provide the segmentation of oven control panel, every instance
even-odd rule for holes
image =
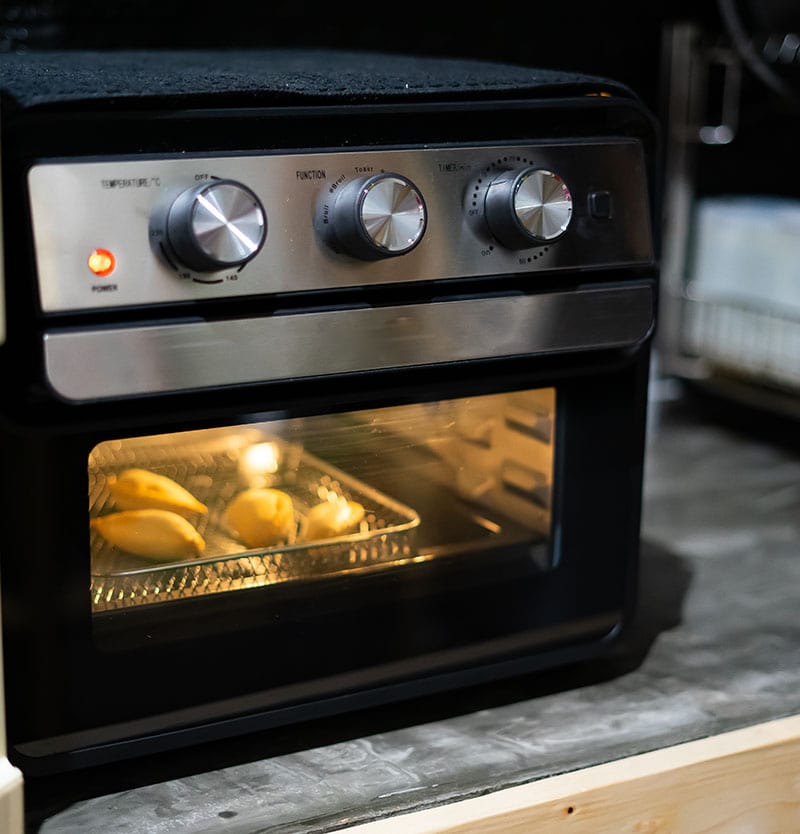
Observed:
[[[645,162],[641,146],[636,140],[615,139],[520,146],[435,147],[253,155],[154,157],[38,163],[28,174],[40,300],[45,313],[103,309],[196,300],[523,273],[533,282],[543,272],[653,263]]]

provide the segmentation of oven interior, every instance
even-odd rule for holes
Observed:
[[[544,571],[552,563],[551,532],[557,391],[545,388],[258,422],[158,435],[106,440],[95,446],[88,458],[92,614],[317,579],[380,570],[463,554],[500,549],[524,550],[530,561]]]

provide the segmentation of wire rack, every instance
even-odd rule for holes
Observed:
[[[297,447],[270,436],[258,429],[247,429],[201,431],[103,443],[92,452],[89,462],[89,518],[116,511],[109,489],[109,478],[130,467],[144,468],[169,477],[190,490],[210,511],[191,519],[207,544],[202,558],[158,564],[117,549],[92,530],[91,535],[91,595],[93,611],[99,612],[324,577],[345,572],[383,567],[415,558],[415,531],[420,522],[417,512]],[[303,528],[309,508],[323,501],[343,499],[362,503],[366,512],[357,532],[314,542],[286,543],[266,548],[246,549],[225,526],[224,511],[237,493],[250,485],[241,465],[248,447],[266,442],[274,445],[279,468],[270,476],[269,485],[287,492],[293,500],[299,529]]]

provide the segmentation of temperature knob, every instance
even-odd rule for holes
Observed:
[[[555,240],[566,231],[572,216],[572,198],[566,183],[556,174],[547,170],[530,167],[522,170],[512,170],[503,172],[493,179],[488,186],[485,197],[485,218],[491,232],[500,243],[511,249],[523,249]]]
[[[424,236],[427,220],[426,206],[420,191],[409,179],[395,173],[384,173],[351,181],[339,190],[327,216],[332,247],[364,260],[376,260],[405,254],[414,248]]]
[[[256,195],[248,187],[233,181],[220,179],[211,181],[185,191],[177,197],[169,210],[167,220],[167,236],[170,248],[180,262],[191,269],[202,272],[210,272],[243,265],[258,253],[266,237],[266,214]]]

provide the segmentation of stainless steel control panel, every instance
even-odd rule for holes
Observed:
[[[397,149],[392,150],[41,162],[28,172],[40,299],[44,312],[102,309],[195,300],[518,273],[529,274],[532,283],[544,272],[651,263],[653,259],[645,166],[641,145],[632,139],[551,144]]]

